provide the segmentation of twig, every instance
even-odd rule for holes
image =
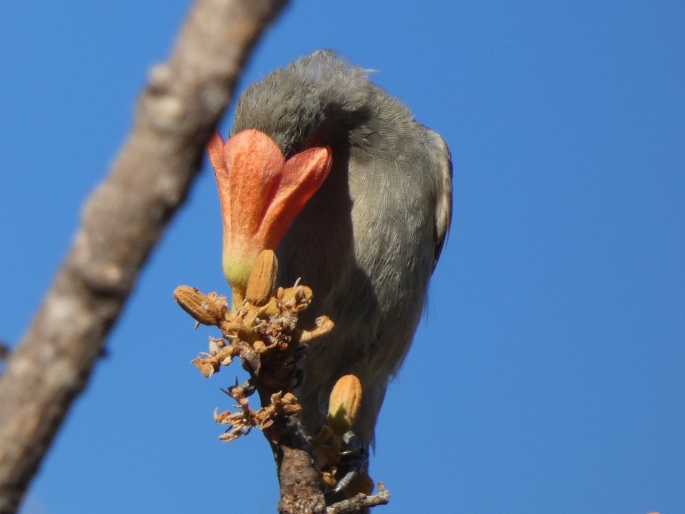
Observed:
[[[169,61],[154,68],[139,103],[132,133],[105,180],[86,203],[82,222],[69,251],[22,342],[11,355],[0,384],[0,514],[15,512],[28,485],[64,418],[71,403],[85,387],[95,361],[110,330],[116,321],[141,269],[170,219],[185,199],[191,182],[199,169],[203,147],[228,104],[238,77],[257,38],[283,7],[287,0],[198,0],[190,12]]]
[[[338,514],[351,513],[362,509],[388,504],[390,499],[390,494],[382,482],[378,482],[378,493],[374,495],[369,495],[359,494],[353,497],[336,503],[326,508],[326,514]]]

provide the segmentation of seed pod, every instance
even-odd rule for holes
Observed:
[[[267,304],[275,289],[275,285],[278,268],[278,262],[275,253],[271,250],[263,250],[260,253],[248,280],[245,297],[247,301],[256,306],[262,306]]]
[[[218,296],[214,293],[207,295],[202,294],[199,290],[189,286],[178,286],[173,294],[175,299],[181,308],[201,324],[212,326],[219,325],[224,318],[227,311],[227,307],[225,297]]]

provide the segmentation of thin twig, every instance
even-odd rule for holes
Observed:
[[[283,7],[287,0],[197,0],[186,21],[169,61],[154,68],[139,102],[133,130],[106,179],[86,203],[82,222],[69,251],[22,342],[9,357],[0,385],[0,514],[15,512],[27,487],[65,416],[71,403],[85,387],[95,362],[135,283],[140,271],[169,221],[185,199],[191,182],[199,170],[203,147],[228,104],[240,73],[257,38]]]
[[[340,514],[356,512],[362,509],[388,504],[390,499],[390,494],[382,482],[378,482],[378,493],[374,495],[369,495],[359,494],[353,497],[336,503],[326,508],[326,514]]]

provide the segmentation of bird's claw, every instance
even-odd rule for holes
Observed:
[[[239,386],[244,392],[245,396],[251,396],[255,391],[256,387],[253,381],[249,378],[248,378]]]
[[[343,442],[348,449],[341,453],[341,457],[350,458],[347,472],[338,482],[333,492],[337,493],[341,492],[348,487],[353,480],[362,472],[366,472],[368,468],[368,462],[369,456],[367,448],[358,436],[351,429],[342,436]]]

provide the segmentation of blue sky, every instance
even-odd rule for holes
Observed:
[[[418,120],[441,133],[452,149],[455,170],[453,230],[431,285],[431,302],[403,370],[390,389],[380,419],[371,475],[391,489],[391,505],[377,512],[583,513],[685,513],[685,65],[685,6],[677,1],[481,2],[350,2],[294,2],[259,44],[240,87],[317,48],[335,48],[355,63],[377,70],[373,79],[410,106]],[[31,489],[25,513],[60,514],[142,512],[188,513],[212,507],[223,512],[274,512],[278,489],[268,446],[259,432],[225,446],[217,441],[222,428],[212,422],[212,410],[229,406],[219,389],[233,382],[235,375],[224,371],[210,380],[202,379],[188,361],[205,348],[211,329],[192,330],[193,323],[174,303],[170,293],[180,284],[227,292],[220,265],[221,235],[218,199],[207,165],[153,256],[108,344],[109,357],[99,363],[87,392],[77,401]],[[0,8],[0,115],[3,121],[0,160],[0,275],[6,295],[0,295],[0,339],[19,341],[77,227],[83,198],[102,180],[131,126],[135,99],[152,64],[165,59],[189,5],[187,1],[58,2],[37,4],[5,0]]]

